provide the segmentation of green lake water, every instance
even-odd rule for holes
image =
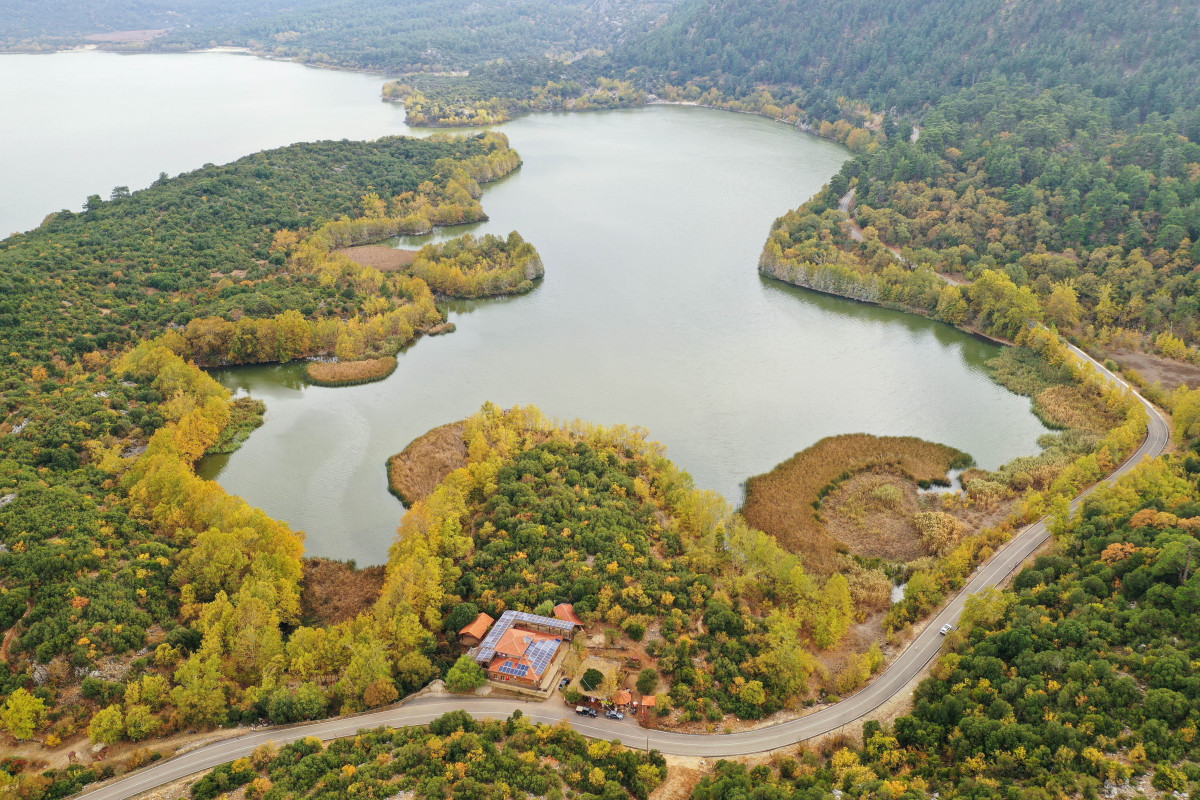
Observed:
[[[761,280],[755,266],[772,219],[814,194],[848,156],[842,147],[761,118],[688,107],[657,106],[639,110],[522,117],[502,127],[525,160],[521,170],[483,191],[489,222],[468,228],[477,232],[520,231],[542,254],[547,276],[528,296],[451,304],[455,334],[420,340],[400,357],[399,369],[384,382],[339,390],[305,386],[298,365],[240,368],[217,373],[223,384],[267,401],[267,421],[234,456],[205,461],[202,473],[306,533],[309,554],[381,564],[404,508],[386,490],[385,459],[432,427],[468,416],[489,400],[501,405],[536,404],[552,416],[645,427],[701,485],[740,504],[743,482],[824,436],[856,431],[921,437],[965,449],[985,468],[1033,451],[1044,428],[1029,411],[1029,402],[990,382],[982,365],[997,347],[937,323]],[[35,225],[47,210],[80,205],[86,195],[120,184],[138,188],[159,175],[235,158],[261,148],[312,138],[368,138],[404,131],[401,110],[378,102],[380,78],[218,54],[122,57],[85,52],[47,57],[0,56],[0,99],[28,115],[4,114],[0,137],[18,132],[28,152],[0,166],[18,180],[0,189],[0,231]],[[44,104],[33,89],[13,89],[13,75],[27,87],[43,80],[55,107],[53,118],[37,116]],[[130,141],[144,124],[153,134]]]

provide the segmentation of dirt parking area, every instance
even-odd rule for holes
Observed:
[[[1107,355],[1119,364],[1123,370],[1132,369],[1139,373],[1148,384],[1160,383],[1164,389],[1173,390],[1186,383],[1191,388],[1200,386],[1200,367],[1145,353],[1129,351],[1112,351]]]

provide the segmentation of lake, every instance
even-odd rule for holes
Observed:
[[[424,431],[476,412],[482,403],[535,404],[552,416],[645,427],[698,483],[740,504],[743,482],[825,436],[848,432],[917,436],[966,450],[985,468],[1037,450],[1036,437],[1046,432],[1023,399],[990,382],[982,365],[997,347],[931,321],[773,283],[757,276],[756,262],[772,219],[814,194],[848,156],[842,147],[762,118],[689,107],[656,106],[638,110],[529,116],[501,126],[525,160],[521,170],[483,191],[489,222],[467,228],[477,233],[519,231],[541,251],[547,277],[528,296],[450,304],[455,334],[416,341],[389,380],[340,390],[305,386],[298,365],[237,368],[217,373],[224,384],[267,401],[268,420],[234,456],[206,461],[202,473],[308,534],[308,553],[369,563],[383,562],[404,507],[386,492],[385,460]],[[0,57],[10,121],[22,118],[27,167],[43,181],[0,188],[7,227],[35,224],[45,213],[123,183],[137,189],[158,176],[307,138],[367,138],[404,131],[401,110],[378,102],[380,78],[218,54],[125,57],[87,54]],[[63,140],[113,158],[103,174],[82,180],[59,163]],[[20,59],[19,80],[34,86],[73,73],[74,98],[11,89],[9,59]],[[127,144],[144,122],[157,132],[141,150]],[[55,114],[71,119],[75,130],[36,130]],[[187,81],[187,91],[162,91],[166,75]],[[94,99],[101,91],[124,98],[116,107]]]
[[[383,135],[409,133],[401,107],[380,102],[381,77],[313,68],[230,53],[202,53],[178,55],[124,55],[92,51],[44,55],[0,54],[0,176],[0,237],[37,226],[48,213],[65,208],[78,211],[90,193],[107,199],[116,185],[145,188],[163,172],[173,175],[210,163],[225,163],[258,150],[318,139],[372,139]]]

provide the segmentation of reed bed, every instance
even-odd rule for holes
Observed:
[[[313,384],[326,387],[340,387],[364,384],[383,380],[392,374],[397,367],[397,360],[393,355],[385,357],[352,361],[327,362],[313,361],[306,364],[305,371],[308,381]]]
[[[803,556],[809,570],[827,574],[837,568],[837,554],[847,547],[828,533],[821,519],[819,509],[822,498],[843,481],[868,469],[881,468],[900,473],[923,486],[948,484],[947,472],[952,469],[969,467],[973,462],[970,456],[953,448],[914,437],[879,437],[867,434],[846,434],[823,439],[778,465],[768,473],[753,477],[747,483],[745,504],[740,512],[752,526],[773,535],[786,548]]]
[[[1121,417],[1107,406],[1102,398],[1075,384],[1061,384],[1047,388],[1036,395],[1033,408],[1036,415],[1049,427],[1064,429],[1073,428],[1097,434],[1104,434],[1121,423]]]
[[[460,421],[437,427],[413,441],[400,453],[389,458],[387,462],[389,491],[408,507],[427,496],[454,470],[467,464],[468,450],[463,438],[466,422]]]

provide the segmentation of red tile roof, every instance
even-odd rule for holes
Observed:
[[[482,640],[488,629],[493,624],[494,619],[487,614],[481,612],[474,621],[462,629],[458,635],[470,635],[478,639]]]
[[[524,656],[532,643],[549,640],[561,640],[560,636],[527,630],[519,628],[509,628],[495,646],[495,652],[497,656]]]
[[[502,668],[525,670],[518,673],[518,677],[535,680],[540,679],[562,642],[562,637],[542,632],[536,632],[514,627],[504,632],[500,639],[494,645],[494,656],[488,666],[488,671],[500,675],[505,674]]]
[[[656,695],[644,695],[641,701],[643,708],[647,708],[656,706]]]
[[[553,611],[555,617],[564,621],[573,623],[582,627],[584,622],[575,614],[572,603],[563,603],[556,606]]]
[[[626,690],[618,690],[612,697],[613,702],[618,705],[624,705],[630,703],[632,699],[632,696],[630,692]]]

